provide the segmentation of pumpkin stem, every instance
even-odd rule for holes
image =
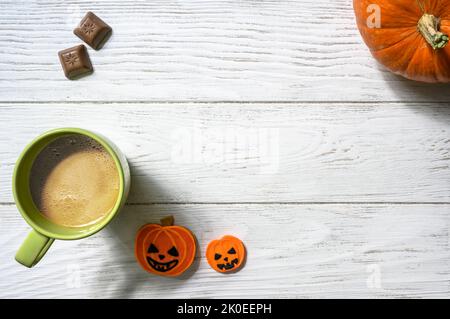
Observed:
[[[173,216],[170,216],[163,218],[159,221],[161,221],[161,225],[164,226],[173,226],[174,222],[174,218]]]
[[[444,48],[449,42],[449,36],[439,31],[440,27],[440,19],[432,15],[428,14],[424,14],[418,23],[418,29],[425,39],[432,47],[435,50]]]

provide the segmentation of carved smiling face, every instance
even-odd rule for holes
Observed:
[[[239,258],[236,257],[236,250],[232,247],[224,254],[223,255],[217,252],[216,252],[214,256],[214,260],[216,261],[217,267],[221,270],[229,270],[233,269],[237,264],[238,266]]]
[[[208,262],[212,268],[219,272],[229,272],[237,270],[242,264],[245,258],[245,249],[242,241],[235,237],[227,235],[218,240],[213,240],[208,246],[206,255]]]
[[[186,228],[179,226],[164,226],[156,224],[147,224],[140,229],[136,237],[135,250],[136,257],[140,265],[149,272],[164,276],[175,276],[179,275],[189,268],[194,260],[196,249],[196,242],[192,233]]]
[[[166,272],[171,270],[178,265],[179,261],[179,252],[174,243],[168,237],[167,239],[159,238],[157,243],[150,243],[147,253],[146,259],[148,263],[155,271],[162,272]],[[165,233],[161,233],[160,237],[168,236]]]

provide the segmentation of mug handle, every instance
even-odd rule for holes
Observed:
[[[55,239],[47,237],[36,231],[32,230],[28,235],[17,252],[15,257],[16,261],[20,263],[25,266],[30,268],[37,264],[40,260],[45,254]]]

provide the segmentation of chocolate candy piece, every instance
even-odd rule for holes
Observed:
[[[93,72],[93,68],[86,48],[84,45],[80,45],[57,52],[62,66],[62,67],[67,78],[72,79],[78,78],[80,76],[89,74]]]
[[[78,27],[75,28],[73,32],[76,35],[91,47],[96,50],[100,49],[109,37],[112,31],[111,27],[108,25],[93,13],[92,12],[88,12],[81,21]]]

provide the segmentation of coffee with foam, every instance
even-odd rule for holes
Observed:
[[[120,180],[118,170],[114,160],[101,144],[86,136],[79,134],[71,134],[56,139],[45,147],[38,155],[34,162],[31,170],[29,184],[32,197],[35,204],[41,214],[56,224],[68,227],[81,227],[91,225],[96,223],[110,213],[118,200],[120,185]]]

